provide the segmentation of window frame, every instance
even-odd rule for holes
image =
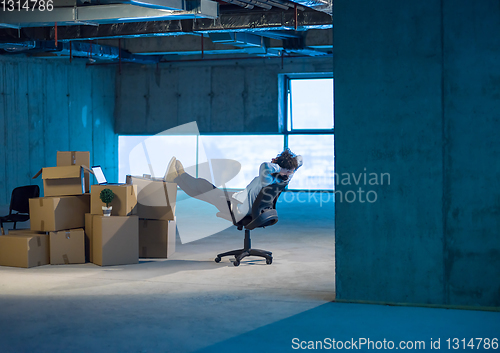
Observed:
[[[280,97],[278,110],[279,118],[279,130],[284,136],[284,148],[289,148],[289,135],[334,135],[335,125],[335,118],[333,115],[333,128],[329,129],[292,129],[288,130],[288,117],[289,101],[291,92],[290,88],[292,79],[320,79],[324,78],[333,80],[333,86],[335,81],[333,72],[316,72],[312,73],[294,73],[280,74],[278,78],[279,86],[279,93]],[[322,189],[317,191],[328,192],[334,192],[334,189]],[[301,191],[300,189],[289,190],[293,192]],[[333,104],[335,104],[335,99],[333,96]],[[335,152],[333,150],[334,156],[335,160]],[[334,181],[334,187],[335,189],[335,179]]]
[[[321,73],[306,73],[284,74],[280,75],[279,82],[280,80],[280,95],[279,118],[279,125],[281,133],[285,134],[285,140],[287,140],[287,135],[294,134],[334,134],[334,127],[330,129],[292,129],[288,130],[289,107],[291,91],[291,81],[297,79],[330,79],[334,80],[333,72],[323,72]]]

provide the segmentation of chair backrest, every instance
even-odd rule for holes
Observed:
[[[263,188],[260,192],[253,204],[251,220],[245,226],[246,229],[252,229],[260,227],[264,227],[274,225],[278,220],[278,216],[275,208],[279,196],[288,183],[283,182],[281,183],[272,184]]]
[[[27,186],[16,187],[12,192],[9,213],[10,215],[12,211],[16,211],[19,213],[24,213],[29,214],[29,198],[35,198],[39,197],[40,189],[38,185],[29,185]]]
[[[253,204],[252,209],[252,218],[254,219],[256,218],[267,209],[274,209],[279,196],[284,189],[287,185],[287,183],[283,182],[279,183],[271,184],[263,188],[260,192]]]

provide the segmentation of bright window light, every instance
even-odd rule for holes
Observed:
[[[289,79],[289,94],[287,107],[288,115],[288,131],[307,129],[333,129],[333,78],[304,79]]]
[[[295,174],[289,185],[289,189],[322,190],[334,190],[334,134],[312,135],[298,135],[289,135],[288,140],[288,147],[295,153],[303,156],[303,165]]]
[[[226,188],[244,188],[258,175],[259,167],[262,162],[268,162],[283,150],[284,143],[284,139],[283,135],[202,135],[200,138],[200,149],[199,151],[200,161],[206,160],[207,156],[211,159],[232,159],[238,161],[241,165],[241,171],[235,178],[226,183]],[[200,150],[204,146],[204,151]]]
[[[196,164],[197,140],[197,135],[184,136],[180,135],[170,136],[158,135],[152,136],[119,136],[119,182],[125,182],[126,175],[142,176],[145,174],[161,178],[165,175],[166,169],[171,158],[174,156],[179,159],[188,166]]]
[[[215,164],[206,162],[210,159],[228,159],[238,161],[241,165],[241,170],[235,177],[225,183],[226,188],[244,189],[258,174],[261,162],[268,162],[284,149],[284,135],[204,135],[198,136],[119,136],[119,181],[124,183],[127,174],[139,176],[146,174],[156,177],[163,177],[170,159],[174,156],[183,163],[186,172],[194,176],[204,178],[215,184],[214,177],[220,174]]]

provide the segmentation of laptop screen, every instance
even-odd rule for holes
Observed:
[[[93,165],[92,170],[94,173],[94,177],[95,175],[98,184],[102,184],[107,182],[103,172],[100,166],[94,166]]]

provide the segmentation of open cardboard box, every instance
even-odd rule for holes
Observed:
[[[137,214],[139,218],[144,219],[169,220],[174,220],[175,214],[175,208],[177,193],[177,184],[160,180],[154,180],[146,178],[127,175],[126,182],[137,187]]]
[[[71,166],[64,166],[43,168],[31,178],[35,179],[42,174],[43,184],[44,197],[54,196],[58,196],[81,195],[89,192],[90,174],[93,174],[92,170],[84,165],[75,165]]]

